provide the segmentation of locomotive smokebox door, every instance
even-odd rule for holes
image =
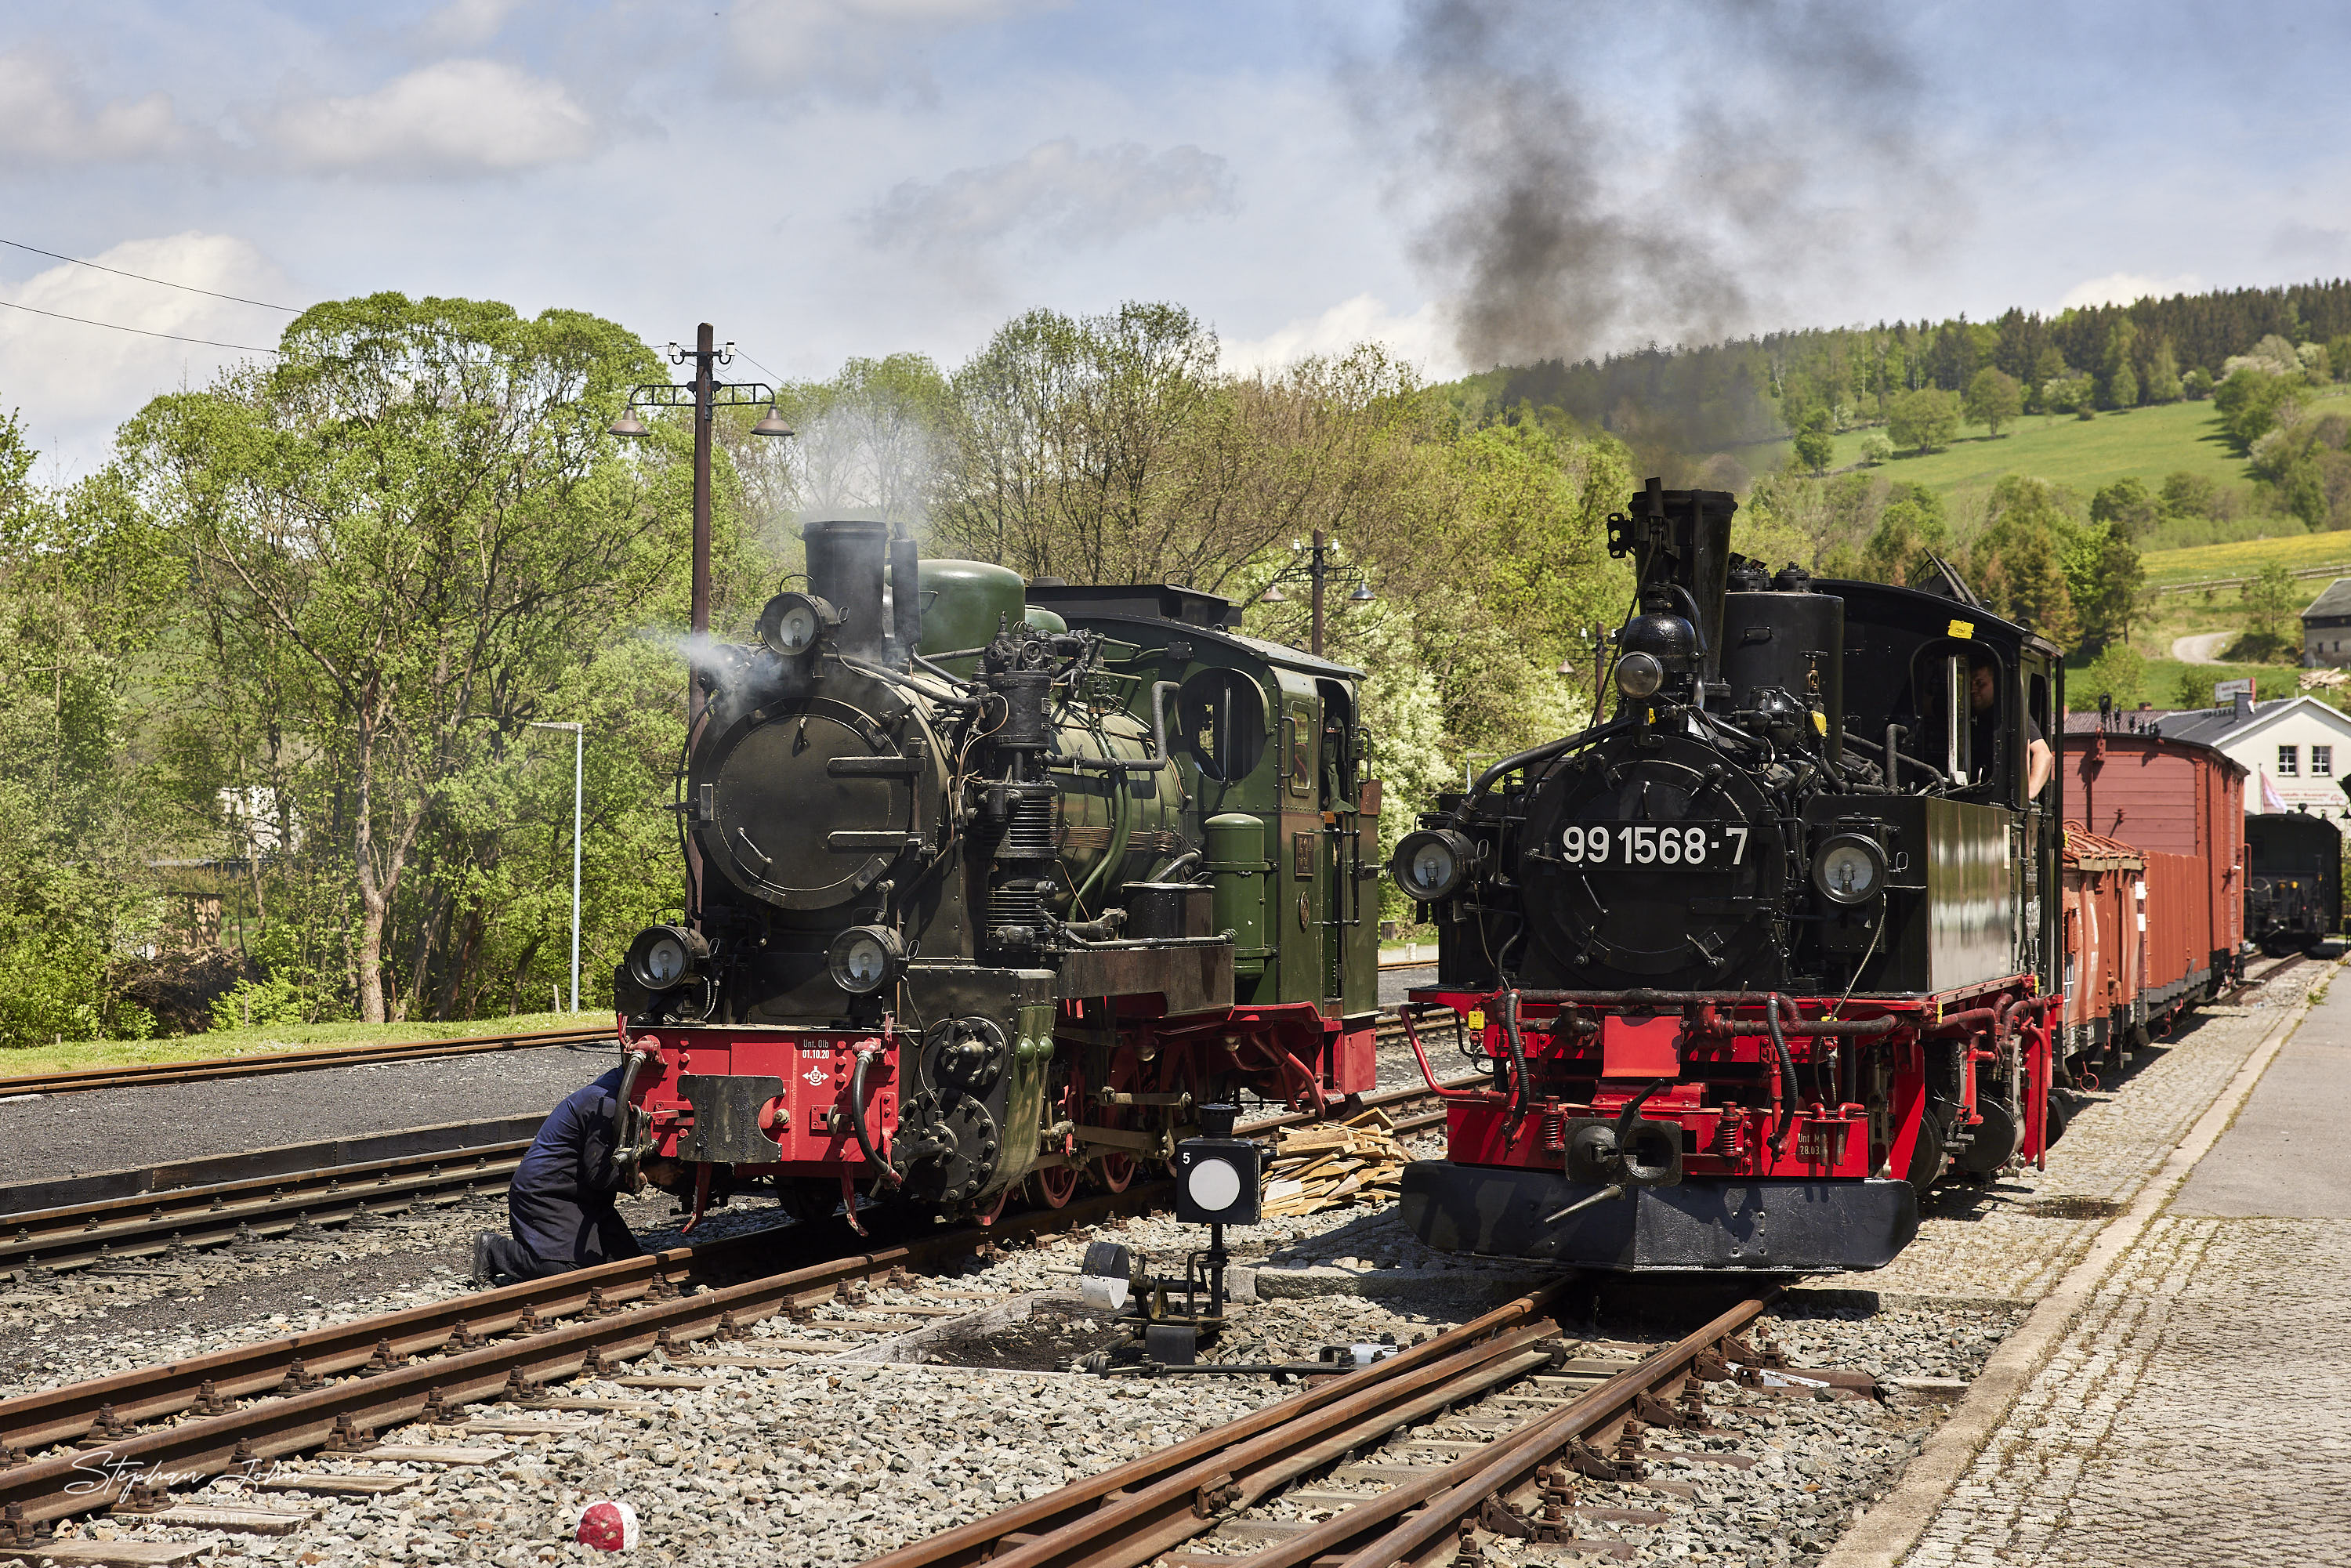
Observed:
[[[1174,1164],[1177,1185],[1176,1217],[1181,1223],[1255,1225],[1260,1218],[1262,1150],[1252,1141],[1229,1136],[1235,1113],[1233,1106],[1203,1105],[1201,1109],[1203,1126],[1211,1134],[1189,1140],[1176,1146]]]

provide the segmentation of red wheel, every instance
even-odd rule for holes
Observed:
[[[1059,1209],[1066,1207],[1076,1194],[1080,1172],[1073,1166],[1057,1166],[1040,1168],[1032,1174],[1032,1179],[1040,1200],[1049,1209]]]
[[[1106,1191],[1113,1194],[1123,1192],[1131,1185],[1136,1172],[1136,1162],[1133,1155],[1114,1153],[1103,1155],[1093,1167],[1095,1177]]]

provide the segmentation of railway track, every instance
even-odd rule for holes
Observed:
[[[247,1175],[239,1170],[252,1156],[240,1155],[196,1164],[197,1180],[161,1190],[140,1190],[8,1214],[0,1218],[0,1270],[36,1281],[53,1272],[159,1256],[174,1257],[211,1247],[289,1235],[396,1214],[421,1203],[506,1186],[528,1147],[527,1135],[430,1152],[355,1161],[287,1173]]]
[[[1774,1352],[1742,1337],[1771,1303],[1768,1293],[1741,1301],[1668,1347],[1577,1343],[1555,1311],[1568,1285],[1551,1285],[1391,1357],[1144,1458],[868,1561],[869,1568],[1368,1568],[1479,1562],[1478,1532],[1618,1557],[1633,1553],[1622,1540],[1579,1535],[1584,1523],[1660,1523],[1663,1512],[1585,1500],[1581,1490],[1591,1483],[1645,1489],[1661,1501],[1689,1497],[1692,1488],[1648,1476],[1649,1460],[1672,1458],[1746,1467],[1754,1459],[1710,1448],[1663,1453],[1647,1446],[1653,1430],[1711,1436],[1704,1390],[1731,1379],[1809,1396],[1823,1389],[1862,1397],[1875,1384],[1864,1374],[1778,1368]],[[1212,1555],[1181,1550],[1204,1536],[1219,1549]]]
[[[613,1026],[603,1023],[590,1027],[259,1054],[176,1062],[134,1064],[0,1078],[0,1099],[28,1095],[55,1095],[100,1089],[186,1082],[468,1055],[504,1051],[603,1043],[614,1040]]]
[[[1172,1186],[1163,1182],[998,1219],[993,1226],[937,1230],[888,1245],[863,1246],[779,1272],[779,1249],[799,1242],[799,1228],[766,1229],[329,1327],[307,1333],[0,1400],[0,1550],[32,1545],[44,1525],[115,1506],[139,1475],[166,1472],[186,1484],[324,1448],[343,1455],[371,1448],[374,1431],[526,1392],[667,1348],[732,1338],[754,1321],[800,1311],[878,1275],[939,1269],[1006,1242],[1153,1211],[1172,1198]],[[1401,1107],[1428,1096],[1417,1085],[1363,1097],[1364,1106]],[[1241,1124],[1243,1134],[1266,1133],[1305,1118],[1285,1115]],[[1398,1119],[1406,1129],[1442,1121],[1441,1109]]]

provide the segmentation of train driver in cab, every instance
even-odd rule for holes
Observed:
[[[1990,766],[2001,726],[1999,705],[1999,665],[1988,652],[1974,650],[1970,653],[1970,692],[1972,718],[1970,755],[1980,771]],[[2023,716],[2027,800],[2036,800],[2053,774],[2054,761],[2053,750],[2029,712]]]

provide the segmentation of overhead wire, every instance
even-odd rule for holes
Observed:
[[[300,314],[302,308],[288,307],[254,299],[135,273],[0,237],[0,245],[136,280],[204,295],[209,297],[290,314]]]
[[[246,352],[281,355],[283,351],[277,349],[225,342],[147,329],[47,310],[5,300],[0,300],[0,307],[56,319],[170,340]]]

